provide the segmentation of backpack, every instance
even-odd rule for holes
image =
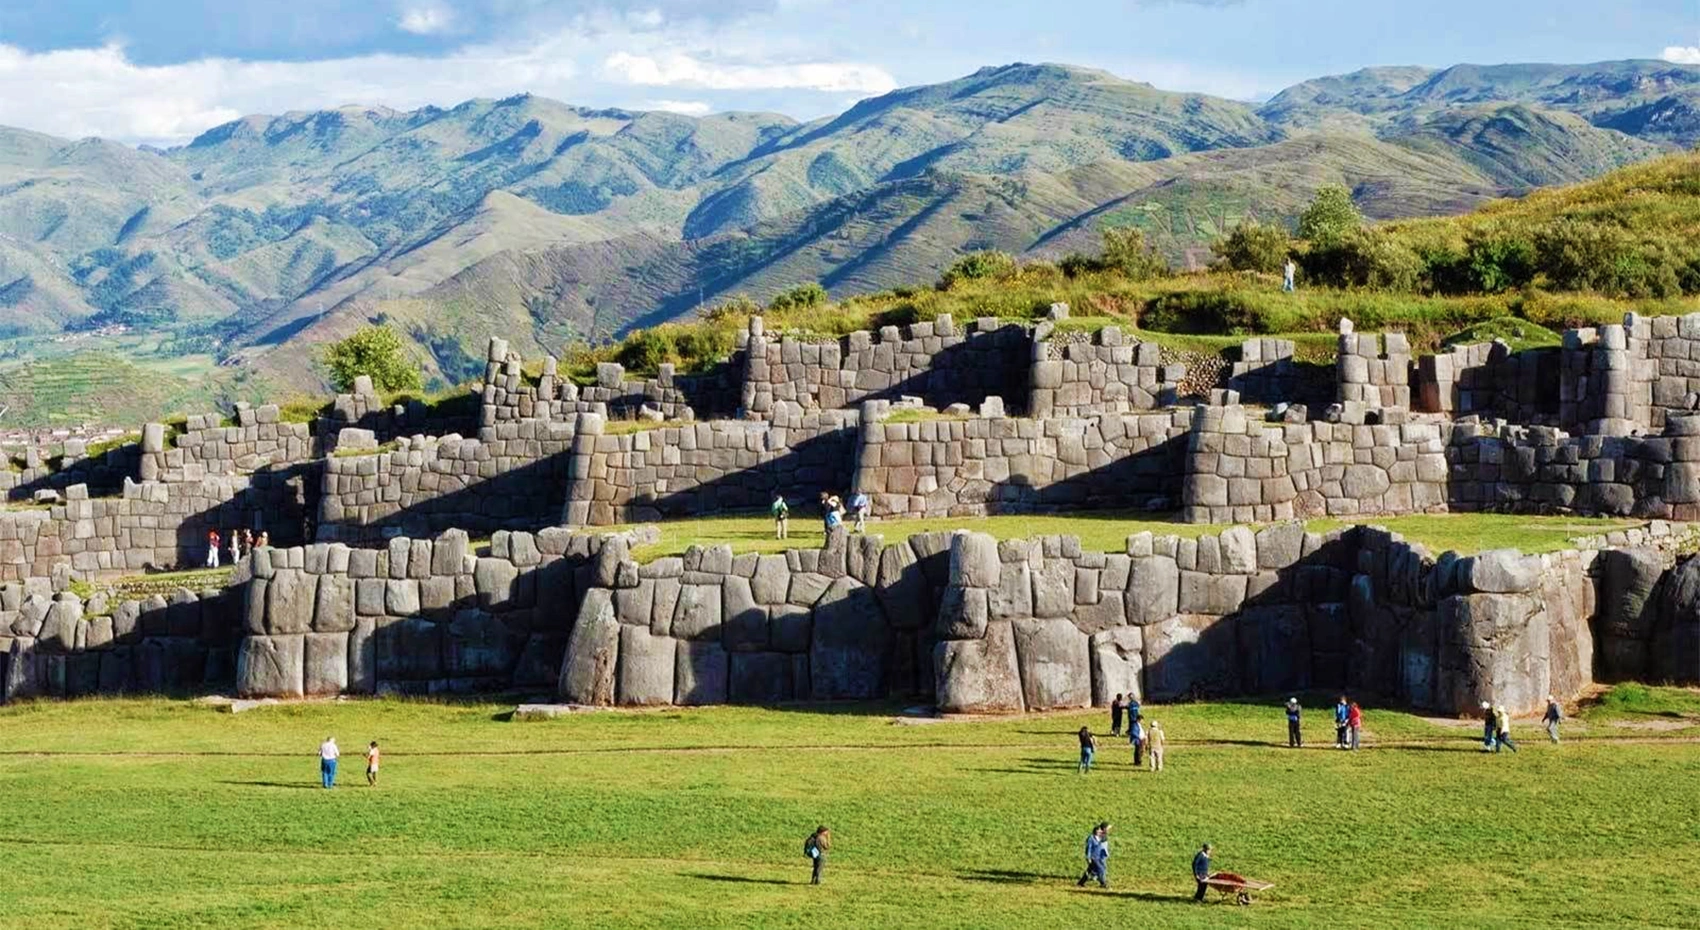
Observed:
[[[813,859],[818,857],[818,850],[817,835],[812,834],[805,840],[803,851],[806,858]]]

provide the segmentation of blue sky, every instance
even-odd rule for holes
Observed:
[[[729,109],[776,110],[804,119],[837,111],[857,99],[900,86],[949,79],[984,65],[1020,61],[1059,61],[1096,67],[1166,88],[1256,99],[1308,77],[1382,64],[1452,64],[1666,57],[1700,64],[1700,0],[1075,0],[1071,2],[917,0],[363,0],[0,0],[0,123],[68,136],[102,135],[134,142],[175,143],[237,115],[377,103],[404,108],[529,91],[579,104],[670,109],[694,114]]]

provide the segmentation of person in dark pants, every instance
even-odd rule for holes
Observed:
[[[805,852],[812,860],[813,864],[812,869],[811,884],[818,885],[822,883],[822,879],[830,844],[830,832],[826,826],[822,825],[805,841]]]
[[[1143,764],[1143,755],[1145,747],[1145,732],[1142,718],[1135,716],[1130,720],[1128,730],[1133,756],[1133,765],[1136,770]]]
[[[1209,843],[1205,843],[1193,859],[1192,870],[1197,886],[1196,892],[1193,900],[1197,902],[1204,902],[1207,886],[1206,882],[1210,875],[1210,869],[1212,848]]]
[[[1347,729],[1349,710],[1349,705],[1346,697],[1341,695],[1334,709],[1334,720],[1336,728],[1336,748],[1347,749]]]
[[[1288,727],[1288,739],[1290,748],[1302,748],[1301,717],[1302,709],[1295,697],[1290,697],[1286,703],[1285,710]]]
[[[1121,733],[1121,727],[1124,710],[1124,696],[1118,692],[1114,697],[1111,706],[1111,720],[1112,728],[1111,733],[1112,737],[1119,737]]]
[[[1086,870],[1077,882],[1077,887],[1084,887],[1088,880],[1096,879],[1102,888],[1108,888],[1107,877],[1107,861],[1109,854],[1107,835],[1110,825],[1106,822],[1100,822],[1088,836],[1085,847],[1086,863]]]
[[[1483,741],[1484,751],[1494,750],[1496,745],[1496,736],[1497,732],[1496,719],[1492,709],[1492,705],[1484,700],[1480,705],[1483,717]]]

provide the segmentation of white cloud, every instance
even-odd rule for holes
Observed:
[[[699,117],[706,115],[714,111],[714,107],[706,102],[698,101],[686,101],[662,99],[645,101],[637,105],[637,109],[667,112]]]
[[[647,86],[688,86],[719,90],[775,89],[803,89],[826,92],[880,94],[894,90],[898,84],[883,68],[867,64],[824,62],[793,64],[725,65],[707,62],[683,53],[655,56],[616,52],[604,61],[603,74],[612,80]]]
[[[1690,46],[1671,46],[1664,49],[1661,58],[1668,62],[1680,64],[1700,64],[1700,47]]]
[[[447,7],[434,4],[406,8],[397,22],[397,27],[406,32],[418,35],[431,35],[447,31],[453,23],[453,10]]]

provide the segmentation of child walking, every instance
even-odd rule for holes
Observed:
[[[380,751],[377,741],[371,741],[366,754],[366,776],[369,787],[375,787],[378,781],[380,758]]]

